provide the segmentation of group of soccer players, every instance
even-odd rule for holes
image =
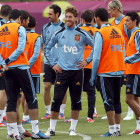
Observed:
[[[35,33],[36,19],[25,10],[12,9],[9,5],[3,5],[1,9],[0,46],[0,58],[1,70],[0,101],[3,94],[4,100],[0,104],[0,120],[2,124],[4,123],[2,118],[7,98],[7,108],[6,112],[8,133],[6,138],[14,138],[15,140],[19,140],[28,137],[32,137],[32,139],[49,139],[50,137],[55,135],[55,129],[58,117],[61,119],[65,119],[64,110],[66,104],[67,90],[69,88],[71,99],[71,117],[65,122],[71,122],[69,133],[70,137],[76,135],[76,126],[78,122],[79,113],[82,108],[81,103],[81,99],[82,91],[87,92],[88,106],[87,122],[94,122],[93,118],[97,116],[95,105],[96,98],[95,87],[100,91],[103,101],[109,125],[109,131],[100,137],[104,137],[121,136],[120,128],[121,114],[121,110],[120,93],[122,84],[126,84],[126,102],[134,112],[136,116],[137,129],[131,133],[136,134],[140,134],[140,118],[139,91],[140,87],[139,78],[140,73],[139,70],[140,51],[139,47],[140,43],[140,31],[138,27],[139,23],[139,15],[135,12],[129,12],[124,16],[121,2],[118,0],[111,0],[108,5],[108,11],[103,8],[99,8],[94,11],[90,10],[86,10],[81,13],[80,24],[76,25],[78,18],[78,12],[76,8],[72,6],[68,6],[65,11],[65,24],[58,19],[61,14],[61,9],[58,5],[54,4],[49,7],[48,16],[50,22],[44,25],[42,31],[42,39],[44,55],[44,73],[43,77],[44,87],[44,101],[46,110],[46,114],[41,119],[50,119],[50,126],[44,135],[39,129],[38,124],[38,107],[36,95],[39,91],[41,60],[41,36]],[[19,105],[21,101],[21,92],[23,92],[22,97],[22,103],[24,115],[23,118],[22,123],[31,122],[32,128],[32,134],[25,130],[20,122]],[[50,107],[51,97],[50,91],[53,83],[54,83],[54,96]],[[108,13],[115,18],[109,25],[108,21]]]

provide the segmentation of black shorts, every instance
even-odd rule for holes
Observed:
[[[97,76],[97,81],[99,85],[100,89],[100,92],[105,106],[106,112],[109,111],[115,111],[115,113],[120,114],[121,112],[120,94],[121,88],[121,77],[109,77]]]
[[[6,87],[5,86],[7,98],[7,112],[16,111],[16,106],[17,98],[20,92],[20,90],[21,88],[25,96],[25,98],[27,102],[29,109],[36,109],[38,108],[36,95],[33,82],[30,71],[29,69],[23,70],[22,70],[18,68],[15,68],[4,72],[5,83]]]
[[[56,77],[56,80],[54,86],[54,95],[52,103],[52,107],[51,110],[54,111],[59,112],[60,106],[68,88],[69,88],[71,99],[71,109],[74,110],[81,110],[81,97],[83,85],[83,71],[81,70],[67,70],[69,71],[63,70],[62,73],[58,73]]]
[[[40,94],[40,77],[32,77],[35,89],[36,94]]]
[[[134,94],[136,96],[140,97],[140,76],[139,78],[140,75],[130,74],[128,74],[127,77],[126,90],[126,94]]]
[[[45,64],[44,65],[44,69],[43,82],[52,82],[50,83],[54,84],[56,78],[56,74],[54,70],[49,66],[51,65]]]
[[[84,69],[84,76],[83,89],[84,92],[89,92],[87,93],[91,92],[89,93],[95,93],[95,86],[91,86],[89,80],[90,82],[91,76],[91,69]]]
[[[123,75],[121,78],[121,86],[126,85],[127,79],[127,75]]]
[[[5,85],[4,76],[0,76],[0,90],[4,90],[5,89]]]

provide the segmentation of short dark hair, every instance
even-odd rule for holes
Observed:
[[[12,10],[11,6],[7,5],[2,5],[0,15],[1,13],[1,16],[5,17],[9,15],[9,14]]]
[[[139,18],[140,18],[138,14],[136,13],[138,12],[133,11],[126,13],[125,17],[126,16],[129,16],[132,21],[137,20],[136,25],[137,27],[139,24]]]
[[[106,22],[108,21],[108,11],[104,8],[99,8],[95,10],[95,16],[96,18],[99,17],[101,21]]]
[[[13,19],[14,20],[15,20],[20,17],[21,17],[21,21],[22,19],[22,15],[20,11],[16,9],[14,9],[10,12],[9,16],[9,20]]]
[[[49,6],[49,9],[53,9],[55,14],[58,13],[59,13],[59,14],[58,18],[61,14],[61,8],[56,4],[51,4],[53,5]]]
[[[26,19],[24,20],[29,19],[27,18],[31,15],[25,10],[20,10],[23,18],[22,20],[23,20]]]
[[[36,21],[34,17],[35,16],[30,15],[29,20],[28,28],[29,27],[30,28],[34,28],[36,25]]]
[[[84,11],[81,13],[81,19],[82,17],[85,21],[86,22],[92,22],[93,16],[93,11],[92,10],[88,10],[88,9]]]

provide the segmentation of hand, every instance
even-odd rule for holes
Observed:
[[[52,68],[55,72],[56,74],[61,73],[62,73],[62,69],[59,65],[55,64]]]
[[[9,69],[7,65],[3,65],[3,71],[8,71],[8,69]]]
[[[4,75],[2,74],[0,70],[0,77]]]
[[[87,61],[83,60],[82,62],[78,62],[77,65],[79,66],[77,66],[79,69],[83,68],[84,70],[84,66],[85,68],[88,64]]]

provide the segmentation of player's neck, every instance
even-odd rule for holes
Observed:
[[[60,22],[59,18],[54,21],[53,20],[53,24],[56,24]]]
[[[117,14],[116,12],[115,19],[120,17],[122,14],[123,13],[118,12]]]

